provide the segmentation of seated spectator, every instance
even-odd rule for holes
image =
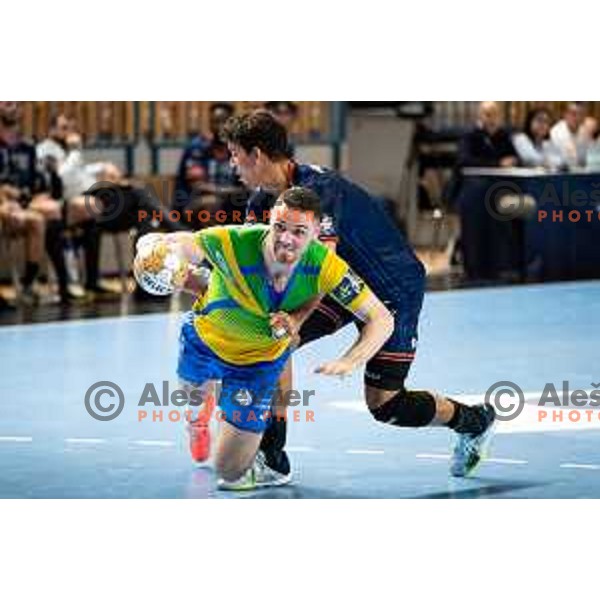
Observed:
[[[40,227],[32,213],[42,217],[44,222],[45,247],[57,274],[62,302],[70,301],[67,285],[67,274],[63,250],[63,209],[60,202],[51,196],[51,189],[45,177],[37,168],[35,147],[21,136],[20,129],[21,105],[17,102],[4,102],[0,103],[0,184],[4,184],[3,221],[12,232]],[[27,303],[34,303],[37,299],[33,286],[39,270],[39,243],[30,241],[35,245],[27,253],[27,259],[21,299]],[[38,236],[38,232],[30,234],[34,237]]]
[[[240,211],[244,205],[245,195],[244,189],[230,163],[230,155],[226,144],[221,137],[221,129],[227,119],[233,115],[233,106],[226,103],[215,103],[210,106],[210,137],[198,135],[184,152],[178,170],[175,195],[172,204],[173,208],[179,210],[191,210],[195,212],[206,209],[213,214],[218,210],[224,210],[229,213],[236,208]]]
[[[460,168],[467,167],[512,167],[517,165],[518,158],[509,133],[501,124],[501,117],[499,108],[496,102],[481,102],[479,109],[479,117],[475,128],[463,137],[460,144],[458,156],[458,164]]]
[[[571,167],[582,166],[585,164],[586,156],[588,148],[591,142],[590,135],[583,126],[585,118],[585,109],[583,104],[578,102],[570,102],[567,107],[562,119],[553,126],[550,132],[551,139],[560,152],[565,164]]]
[[[513,135],[513,143],[518,154],[521,165],[528,167],[543,167],[555,169],[561,166],[562,162],[562,158],[559,150],[550,139],[551,114],[545,109],[541,108],[530,110],[526,118],[523,132]]]
[[[298,105],[291,101],[269,101],[264,103],[264,108],[274,116],[285,128],[288,133],[288,156],[292,159],[295,153],[295,148],[293,142],[291,141],[293,134],[294,126],[298,116]]]
[[[25,272],[22,282],[22,299],[26,302],[34,300],[33,285],[38,272],[41,259],[44,251],[45,223],[43,216],[35,211],[23,208],[19,203],[20,193],[18,189],[13,186],[5,184],[0,184],[0,236],[5,237],[23,238],[25,242]],[[8,305],[5,299],[0,297],[0,309],[6,308]]]
[[[85,164],[81,137],[77,131],[75,122],[61,113],[51,119],[48,138],[37,145],[36,152],[41,170],[47,174],[50,181],[55,173],[58,177],[62,185],[60,198],[64,198],[67,202],[67,225],[78,224],[89,220],[91,216],[85,202],[85,192],[98,181],[98,175],[106,166],[102,163],[95,163]]]
[[[457,179],[458,197],[458,205],[461,221],[461,242],[466,278],[473,282],[485,282],[514,277],[514,271],[524,272],[522,257],[522,222],[506,222],[496,219],[490,212],[486,201],[489,190],[489,184],[486,179],[462,177],[461,172],[464,167],[515,167],[519,161],[509,133],[502,127],[499,106],[494,102],[482,102],[479,108],[479,115],[476,127],[462,138],[459,149]]]
[[[37,145],[36,152],[39,167],[45,175],[55,198],[63,202],[64,226],[76,230],[79,235],[85,258],[85,291],[87,299],[112,298],[115,294],[98,284],[99,262],[99,240],[100,232],[97,222],[97,218],[101,211],[100,207],[91,206],[92,198],[86,198],[86,191],[97,182],[98,174],[106,167],[101,163],[85,164],[83,157],[81,137],[76,131],[74,122],[69,120],[66,115],[60,114],[51,119],[48,138]],[[75,298],[68,291],[68,281],[64,281],[62,273],[59,277],[59,285],[64,301]]]

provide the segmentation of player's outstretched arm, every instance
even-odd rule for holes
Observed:
[[[340,358],[323,364],[316,369],[316,373],[341,376],[347,375],[370,360],[377,353],[394,331],[394,318],[385,306],[366,285],[361,292],[361,301],[358,307],[354,307],[352,311],[365,324],[356,343]]]
[[[140,286],[149,293],[156,295],[165,295],[185,289],[191,276],[199,267],[204,257],[203,253],[195,239],[195,234],[186,232],[164,234],[157,233],[144,236],[138,240],[134,262],[134,274]]]

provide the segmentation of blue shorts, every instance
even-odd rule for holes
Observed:
[[[241,366],[225,362],[206,345],[198,335],[194,326],[195,313],[190,312],[185,315],[180,335],[180,349],[177,373],[181,380],[199,386],[210,380],[222,381],[219,397],[220,418],[239,429],[262,434],[269,424],[272,401],[276,396],[278,379],[289,357],[289,352],[285,352],[282,356],[275,360]]]

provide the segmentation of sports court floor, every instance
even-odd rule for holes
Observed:
[[[515,381],[530,400],[517,420],[499,425],[488,459],[470,480],[456,481],[447,476],[451,435],[446,429],[401,430],[375,423],[362,404],[362,375],[341,381],[316,375],[312,371],[322,361],[340,353],[355,337],[352,327],[303,349],[295,357],[295,388],[315,391],[308,408],[314,412],[314,423],[305,422],[307,408],[300,408],[300,422],[289,424],[289,446],[296,484],[290,487],[237,495],[246,498],[543,498],[600,497],[600,423],[596,411],[590,423],[540,422],[531,400],[550,381],[560,390],[564,379],[572,389],[590,390],[600,379],[598,341],[600,334],[600,281],[428,293],[422,317],[420,346],[410,379],[411,386],[436,389],[470,402],[481,401],[486,390],[497,381]],[[231,493],[217,492],[211,467],[196,467],[189,461],[182,424],[169,422],[165,411],[164,422],[138,421],[138,401],[147,382],[153,384],[160,395],[163,381],[169,381],[171,392],[176,386],[175,371],[179,314],[155,314],[138,316],[0,327],[0,497],[87,498],[174,498],[233,497]],[[125,393],[125,408],[117,418],[106,423],[92,419],[83,405],[87,389],[97,381],[115,381]]]

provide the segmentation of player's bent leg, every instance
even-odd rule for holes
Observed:
[[[189,399],[188,403],[184,408],[184,419],[189,437],[190,453],[194,461],[200,463],[207,461],[210,457],[211,441],[210,422],[215,408],[215,384],[212,380],[201,384],[197,384],[186,381],[180,381],[180,389],[185,393],[185,397]]]
[[[289,459],[284,449],[287,435],[287,407],[284,403],[284,399],[289,397],[289,393],[292,389],[292,360],[290,359],[286,365],[278,381],[277,398],[277,402],[273,408],[274,418],[272,418],[261,440],[260,449],[267,466],[277,472],[285,476],[289,475],[291,469]]]
[[[210,433],[209,424],[215,401],[215,394],[213,382],[222,378],[222,370],[219,360],[199,338],[195,329],[195,314],[190,311],[184,315],[180,336],[180,348],[178,360],[177,374],[189,401],[183,411],[189,411],[185,418],[188,422],[188,432],[190,436],[190,449],[192,457],[196,462],[204,462],[210,457]]]
[[[409,391],[403,386],[410,367],[410,363],[379,360],[369,362],[365,377],[365,394],[369,410],[377,421],[396,426],[414,428],[437,425],[444,425],[459,434],[454,448],[451,469],[452,476],[463,477],[469,475],[480,462],[486,445],[489,441],[495,419],[495,413],[492,407],[486,404],[474,406],[468,406],[434,392],[424,391]]]

